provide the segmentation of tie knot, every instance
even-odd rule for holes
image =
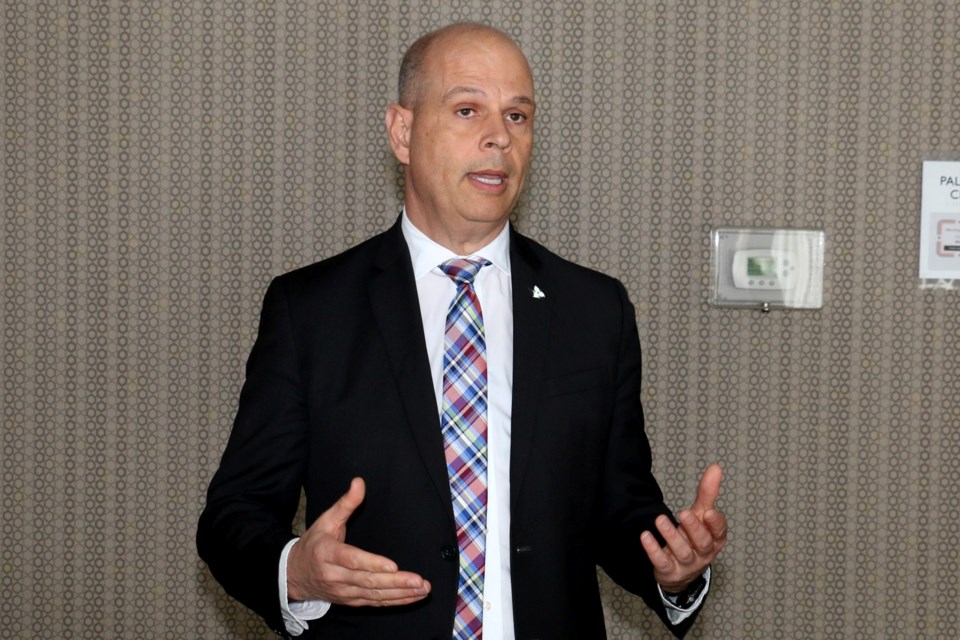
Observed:
[[[490,261],[483,258],[470,259],[464,258],[454,258],[438,266],[446,275],[459,284],[472,284],[476,276],[482,267],[490,265]]]

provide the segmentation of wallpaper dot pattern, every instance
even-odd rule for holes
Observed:
[[[272,276],[336,253],[391,225],[398,212],[403,179],[387,147],[382,121],[403,50],[420,34],[454,20],[480,20],[512,32],[527,53],[537,80],[537,139],[532,175],[516,216],[517,227],[566,257],[622,278],[636,306],[645,362],[643,396],[657,472],[671,506],[690,505],[701,469],[717,460],[727,469],[721,504],[732,525],[730,544],[715,566],[713,592],[691,638],[957,638],[960,564],[960,429],[958,292],[917,280],[921,161],[960,152],[960,46],[954,2],[810,0],[387,2],[348,3],[323,0],[5,0],[2,10],[2,311],[0,476],[0,638],[268,638],[262,622],[224,594],[195,554],[193,538],[204,492],[228,435],[264,289]],[[827,232],[824,309],[762,313],[710,307],[709,230],[719,225],[820,228]],[[608,633],[614,639],[668,638],[658,620],[601,574]]]

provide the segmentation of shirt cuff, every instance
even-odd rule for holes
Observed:
[[[708,566],[703,575],[705,583],[699,595],[693,603],[688,608],[682,608],[676,605],[676,598],[669,598],[663,591],[658,584],[658,590],[662,601],[665,606],[668,619],[672,625],[678,625],[691,616],[702,604],[709,590],[711,579],[711,568]]]
[[[293,538],[286,545],[282,551],[279,562],[278,581],[281,614],[287,631],[293,636],[298,636],[308,629],[308,621],[318,619],[325,615],[329,609],[332,603],[321,600],[314,600],[298,602],[289,602],[287,592],[287,562],[290,551],[300,538]]]

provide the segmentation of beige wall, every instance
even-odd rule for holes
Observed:
[[[194,554],[193,533],[204,490],[228,433],[263,291],[271,275],[332,255],[391,223],[397,212],[397,175],[380,125],[402,50],[417,34],[458,18],[484,20],[513,32],[527,51],[538,79],[538,150],[518,226],[559,253],[622,278],[637,307],[645,358],[645,401],[658,472],[670,503],[680,508],[692,499],[696,476],[709,461],[722,461],[728,474],[722,503],[733,525],[731,544],[716,567],[715,591],[694,638],[956,638],[960,564],[960,396],[957,391],[960,333],[957,291],[919,289],[916,275],[920,162],[931,152],[960,151],[960,41],[953,2],[813,0],[387,2],[172,0],[160,1],[6,0],[3,10],[2,440],[0,444],[0,638],[267,638],[266,627],[223,594]],[[824,310],[762,314],[708,307],[708,229],[716,225],[823,227],[827,236]],[[603,580],[612,638],[666,637],[656,621],[631,598]]]

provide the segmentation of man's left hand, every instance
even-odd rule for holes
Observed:
[[[678,516],[679,527],[675,526],[667,516],[661,515],[655,521],[656,528],[666,542],[666,546],[661,547],[655,536],[649,531],[644,531],[639,538],[652,564],[656,581],[665,592],[680,593],[703,573],[726,544],[728,526],[725,516],[715,508],[723,472],[719,465],[714,464],[706,469],[700,481],[695,502],[691,508],[680,512]]]

